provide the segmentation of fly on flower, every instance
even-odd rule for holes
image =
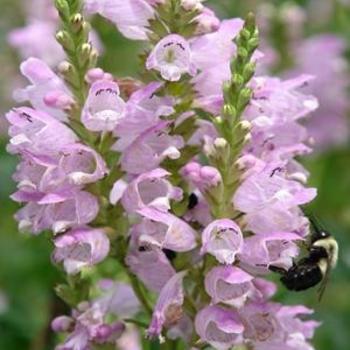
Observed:
[[[322,228],[316,220],[309,215],[309,219],[313,230],[308,248],[308,255],[300,260],[292,266],[288,271],[275,266],[270,266],[269,270],[282,274],[281,281],[287,289],[295,291],[300,291],[308,289],[315,286],[320,283],[320,286],[318,292],[320,301],[324,293],[327,283],[329,279],[330,271],[336,266],[338,258],[338,244],[334,237],[327,231]]]

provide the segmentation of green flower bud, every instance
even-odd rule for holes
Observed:
[[[238,109],[241,111],[243,111],[249,102],[252,96],[252,90],[249,88],[243,88],[240,93],[238,99]]]
[[[232,82],[234,84],[240,86],[244,84],[244,78],[239,74],[235,73],[234,75],[233,73]]]
[[[250,141],[251,143],[252,137],[252,136],[249,132],[244,138],[243,142],[244,144],[245,145],[249,143]]]
[[[256,21],[255,16],[251,11],[247,16],[245,20],[245,23],[244,28],[248,30],[250,33],[254,33],[254,32],[256,28]]]
[[[215,147],[219,149],[223,149],[227,147],[228,144],[226,139],[219,137],[221,138],[216,138],[214,141],[214,143]]]
[[[82,28],[84,22],[84,18],[81,13],[77,13],[72,16],[71,21],[72,28],[75,33],[79,32]]]
[[[252,124],[248,121],[244,120],[242,121],[238,124],[239,126],[242,130],[242,131],[247,132],[249,132],[251,130],[252,126]]]
[[[60,16],[63,20],[67,20],[69,18],[70,14],[70,9],[67,0],[55,0],[55,6],[58,11]]]
[[[92,48],[89,59],[89,68],[93,68],[96,67],[99,55],[99,52],[94,48]]]
[[[256,64],[253,62],[249,62],[251,63],[246,64],[243,71],[243,77],[246,82],[249,82],[253,76],[255,72]]]
[[[85,64],[90,58],[92,50],[92,48],[91,44],[87,43],[83,43],[85,44],[82,44],[79,50],[79,57],[81,66],[85,65]]]
[[[62,61],[58,66],[58,70],[61,74],[66,75],[64,74],[68,74],[73,71],[74,68],[73,68],[72,64],[67,61]]]
[[[59,64],[58,69],[58,70],[64,78],[66,82],[68,82],[71,86],[75,88],[79,88],[80,84],[79,74],[77,72],[74,66],[70,63],[66,61],[64,61]]]
[[[237,56],[242,59],[246,59],[247,58],[249,54],[247,50],[243,47],[239,47],[237,51]]]
[[[245,28],[243,28],[240,32],[240,34],[239,35],[246,40],[249,40],[251,36],[251,35],[250,31]]]
[[[233,105],[225,104],[223,108],[222,113],[225,119],[231,119],[236,117],[237,113],[237,112],[234,106]]]
[[[65,50],[70,51],[74,51],[75,47],[74,42],[68,32],[64,30],[59,30],[56,35],[56,39],[58,42]]]
[[[257,37],[255,37],[251,39],[248,42],[248,50],[251,52],[255,50],[259,45],[259,38]]]

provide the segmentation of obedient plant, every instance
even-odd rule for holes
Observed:
[[[10,139],[8,151],[19,156],[20,162],[14,175],[18,188],[11,198],[24,204],[16,215],[20,229],[36,234],[46,231],[53,243],[52,261],[66,274],[66,283],[57,286],[56,292],[71,308],[71,314],[57,316],[52,323],[53,331],[64,334],[57,349],[65,350],[110,349],[139,349],[147,343],[161,341],[163,348],[192,349],[312,349],[309,342],[318,323],[303,319],[313,311],[303,306],[286,306],[271,300],[278,286],[268,280],[270,265],[288,269],[299,252],[299,245],[308,235],[308,221],[299,207],[315,199],[316,189],[306,187],[308,173],[294,157],[310,153],[308,133],[300,122],[318,107],[317,99],[302,90],[311,77],[304,75],[286,80],[254,73],[263,53],[258,50],[258,31],[252,13],[245,20],[235,19],[221,21],[198,0],[88,0],[83,3],[77,0],[55,0],[62,27],[55,36],[67,55],[54,72],[43,60],[31,57],[21,64],[21,72],[31,83],[15,94],[30,105],[14,107],[7,115]],[[141,55],[140,80],[117,78],[97,67],[97,52],[89,41],[90,26],[83,14],[98,14],[113,22],[126,37],[145,41],[145,52]]]

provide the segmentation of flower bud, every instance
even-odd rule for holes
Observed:
[[[72,64],[71,64],[67,61],[62,61],[58,66],[58,70],[61,74],[65,75],[71,73],[73,71],[73,67]]]
[[[234,106],[226,104],[223,108],[223,116],[227,119],[235,118],[237,114],[237,112]]]
[[[55,0],[55,6],[57,9],[59,13],[62,18],[66,19],[69,17],[70,13],[69,6],[66,0]]]
[[[244,120],[242,121],[238,124],[241,129],[246,132],[249,132],[251,130],[252,126],[252,124],[248,121]]]
[[[70,331],[70,330],[74,324],[74,320],[70,317],[66,316],[59,316],[52,321],[51,326],[52,330],[55,332],[66,332]]]
[[[226,147],[228,143],[227,143],[226,139],[222,138],[216,138],[214,142],[215,147],[218,148],[222,149]]]
[[[84,18],[81,13],[76,13],[71,19],[71,21],[72,27],[75,32],[79,32],[82,28],[84,22]]]
[[[249,62],[244,68],[243,73],[243,77],[245,81],[249,81],[253,76],[255,72],[256,66],[257,65],[253,62]]]
[[[238,99],[238,109],[241,111],[243,111],[246,107],[250,101],[252,96],[252,90],[249,88],[243,88],[240,92]]]
[[[237,56],[238,56],[243,59],[246,59],[248,56],[248,52],[245,48],[241,47],[239,47],[237,52]]]
[[[64,30],[59,30],[56,35],[56,39],[60,45],[62,45],[63,48],[68,51],[74,51],[75,47],[74,43],[68,32]]]
[[[255,37],[251,39],[248,42],[248,48],[250,52],[255,50],[259,45],[259,38],[257,37]]]
[[[102,80],[104,77],[104,71],[100,68],[93,68],[89,70],[86,75],[86,81],[91,84],[92,83],[98,80]]]
[[[90,59],[91,51],[92,53],[92,48],[91,44],[87,43],[83,43],[80,48],[79,59],[81,60],[80,64],[83,65]]]
[[[251,142],[252,138],[252,136],[249,132],[244,138],[244,144],[249,144],[247,143]]]
[[[202,5],[200,0],[182,0],[181,2],[181,6],[187,11],[191,11],[196,10],[200,11],[203,9],[203,5]]]

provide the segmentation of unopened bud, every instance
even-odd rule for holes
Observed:
[[[214,120],[215,124],[220,125],[224,122],[223,121],[221,117],[220,116],[216,116]]]
[[[248,82],[253,76],[255,72],[256,64],[253,62],[249,62],[251,63],[246,64],[243,71],[243,77],[246,82]]]
[[[92,68],[96,66],[98,59],[99,54],[97,50],[94,48],[92,48],[89,59],[89,67]]]
[[[105,74],[103,70],[100,68],[91,68],[87,73],[85,78],[87,82],[91,84],[92,83],[98,80],[99,80],[103,79]]]
[[[181,6],[187,11],[191,11],[195,10],[200,11],[203,9],[203,5],[202,5],[200,0],[182,0],[181,2]]]
[[[250,36],[251,38],[251,33],[245,28],[244,28],[240,31],[239,35],[246,40],[249,40]]]
[[[241,47],[239,47],[237,53],[237,54],[240,58],[245,59],[248,57],[248,52],[245,48]]]
[[[69,17],[70,13],[69,6],[66,0],[55,0],[55,6],[57,9],[59,13],[62,18],[66,19]]]
[[[67,61],[62,61],[58,66],[58,71],[62,74],[66,74],[73,71],[73,66]]]
[[[84,42],[88,42],[89,40],[89,36],[91,28],[90,24],[88,22],[84,21],[83,22],[81,27],[82,31],[82,41]]]
[[[87,311],[90,307],[90,303],[87,301],[82,301],[84,302],[80,302],[77,306],[77,310],[81,312],[83,312]]]
[[[255,37],[251,39],[248,42],[248,47],[249,51],[254,51],[259,45],[259,38],[257,37]]]
[[[226,147],[228,143],[227,143],[226,139],[222,138],[217,138],[214,140],[214,144],[216,148],[218,148],[222,149]]]
[[[75,48],[74,42],[73,41],[68,32],[63,30],[59,30],[56,35],[56,39],[62,46],[65,50],[69,51],[73,51]]]
[[[90,55],[91,55],[92,48],[91,44],[87,43],[83,43],[80,48],[80,56],[81,64],[85,64],[86,61],[90,59]]]
[[[240,122],[239,125],[242,130],[248,132],[251,130],[252,126],[252,124],[248,121],[244,120]]]
[[[244,141],[243,139],[244,144],[249,144],[247,143],[251,142],[252,138],[252,136],[249,132],[246,136],[245,134]]]
[[[245,20],[244,29],[245,27],[248,31],[253,32],[255,30],[256,26],[256,21],[255,16],[251,11],[247,16]]]
[[[238,102],[238,107],[240,111],[243,111],[247,105],[250,101],[252,96],[252,90],[249,88],[246,88],[242,89],[239,95]]]
[[[244,80],[242,76],[236,73],[234,74],[233,75],[232,80],[234,84],[239,85],[240,85],[244,84]]]
[[[74,324],[74,320],[70,317],[66,316],[59,316],[52,321],[51,326],[52,330],[55,332],[67,332],[71,330]]]
[[[234,106],[226,104],[227,105],[224,105],[222,112],[223,112],[223,116],[228,119],[235,118],[237,114],[237,112]]]
[[[84,22],[84,18],[81,13],[76,13],[71,19],[71,21],[72,27],[75,32],[79,32],[82,28]]]

